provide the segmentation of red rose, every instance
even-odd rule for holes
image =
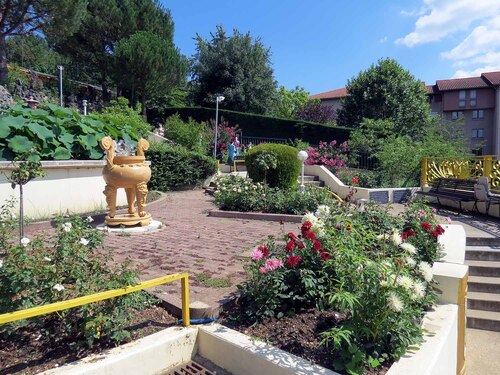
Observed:
[[[288,237],[290,240],[297,241],[298,239],[296,235],[294,233],[290,232],[288,235]]]
[[[292,252],[295,248],[295,242],[293,241],[288,241],[286,247],[286,251],[288,252]]]
[[[321,242],[320,242],[316,240],[316,242],[315,240],[313,244],[313,248],[315,251],[319,251],[320,250],[322,246]]]
[[[303,243],[301,242],[297,242],[297,247],[301,249],[303,249],[305,247]]]
[[[329,252],[327,251],[329,250],[323,250],[320,255],[321,259],[325,261],[331,259],[331,256]]]
[[[422,224],[421,222],[421,227],[425,229],[425,230],[429,230],[431,229],[431,225],[425,222],[423,222]]]
[[[434,230],[435,231],[431,231],[431,235],[437,238],[439,235],[439,233],[438,232]]]
[[[268,257],[269,255],[269,249],[267,245],[261,245],[258,247],[258,251],[259,250],[263,253],[264,257]]]
[[[303,259],[299,256],[288,256],[285,261],[287,265],[291,268],[293,268],[298,265],[298,263]]]
[[[402,232],[400,235],[402,239],[402,240],[406,240],[408,236],[406,232]]]
[[[316,237],[315,234],[310,231],[308,231],[303,235],[307,238],[313,241],[317,238]]]
[[[406,231],[406,233],[408,237],[412,236],[416,235],[415,234],[414,230],[410,229],[411,230]]]
[[[336,227],[337,230],[341,230],[342,228],[340,224],[337,224]]]
[[[437,225],[435,229],[436,232],[440,235],[441,235],[445,232],[444,228],[440,225]]]
[[[352,179],[352,183],[354,184],[358,184],[359,180],[357,177],[353,177]]]
[[[308,221],[307,221],[303,223],[301,229],[302,233],[309,231],[312,227],[312,223]]]

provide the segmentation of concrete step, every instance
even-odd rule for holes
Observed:
[[[324,182],[325,181],[304,181],[304,184],[307,185],[314,185],[319,187],[323,187],[325,185]]]
[[[469,275],[468,282],[468,292],[496,293],[500,295],[500,278],[496,277],[471,276]]]
[[[468,292],[467,297],[467,307],[470,309],[476,310],[491,311],[500,312],[500,294],[491,293],[475,292]]]
[[[494,331],[500,331],[500,312],[487,311],[468,309],[467,312],[467,327],[470,328],[487,330]]]
[[[319,181],[319,177],[318,176],[310,175],[304,175],[304,179],[305,183],[307,181]],[[299,176],[298,179],[299,183],[301,180],[301,176]]]
[[[490,261],[466,260],[465,264],[469,265],[469,275],[472,276],[499,277],[500,277],[500,262]]]
[[[500,247],[486,246],[466,246],[465,260],[469,260],[492,261],[500,261]]]

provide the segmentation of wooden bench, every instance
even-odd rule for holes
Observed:
[[[417,194],[433,197],[437,199],[439,205],[442,205],[440,199],[446,199],[459,202],[460,212],[463,212],[462,202],[476,202],[476,199],[474,191],[475,180],[469,180],[450,178],[437,178],[429,191],[418,191]]]

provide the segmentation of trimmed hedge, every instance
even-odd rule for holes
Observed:
[[[152,176],[149,185],[149,189],[154,190],[165,191],[185,186],[194,185],[199,183],[209,176],[215,173],[216,167],[213,159],[203,154],[188,150],[184,147],[180,146],[174,146],[158,143],[152,143],[146,157],[151,161]]]
[[[219,109],[219,115],[224,117],[228,121],[231,126],[238,125],[244,136],[255,137],[292,139],[301,139],[311,144],[317,145],[321,141],[329,142],[335,140],[340,143],[348,140],[351,130],[343,127],[332,127],[317,123],[298,120],[285,119],[255,114]],[[170,116],[178,113],[183,120],[187,121],[190,117],[199,122],[204,122],[215,118],[215,109],[202,107],[172,107],[166,109],[164,113],[159,115],[163,121]]]
[[[277,164],[276,169],[271,169],[267,171],[267,182],[269,186],[284,189],[294,188],[297,184],[297,179],[300,173],[301,167],[301,163],[297,157],[298,151],[295,147],[279,144],[267,144],[262,144],[254,147],[246,153],[245,162],[249,177],[254,181],[259,182],[264,181],[264,170],[260,167],[256,161],[259,154],[274,154],[277,159]]]

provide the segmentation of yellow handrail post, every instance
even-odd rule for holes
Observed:
[[[491,184],[492,181],[491,176],[493,168],[493,157],[491,156],[484,156],[483,161],[484,165],[483,170],[483,176],[487,176]]]
[[[182,312],[183,326],[186,327],[190,326],[190,310],[189,304],[190,306],[189,299],[189,279],[187,274],[186,277],[185,277],[181,279],[182,297]]]
[[[235,159],[233,162],[233,172],[237,172],[237,164]]]
[[[428,178],[427,174],[428,170],[428,159],[429,158],[425,157],[423,159],[422,157],[421,170],[422,187],[423,187],[427,186],[428,182]]]
[[[217,173],[220,173],[220,161],[218,160],[216,160],[216,167]]]

